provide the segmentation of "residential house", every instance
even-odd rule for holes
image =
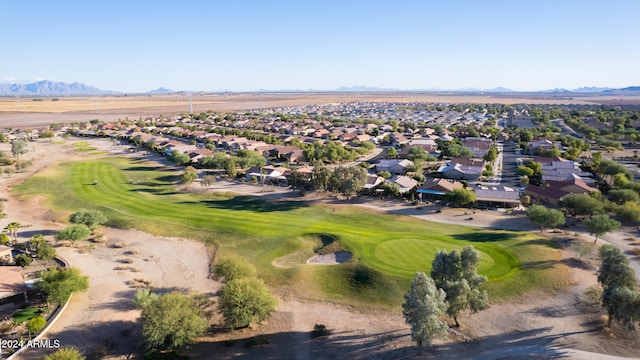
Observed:
[[[588,178],[592,177],[590,173],[580,170],[578,163],[558,157],[554,158],[536,157],[535,161],[541,164],[542,180],[543,183],[549,181],[561,181],[575,179],[579,179],[584,181],[588,184],[593,182]]]
[[[387,171],[393,174],[405,174],[408,170],[410,168],[415,166],[413,162],[406,159],[400,160],[380,160],[380,162],[376,164],[376,169],[378,172],[383,171]]]
[[[9,264],[13,263],[12,248],[4,245],[0,245],[0,264]]]
[[[502,186],[477,186],[472,188],[476,195],[475,207],[482,208],[512,208],[520,206],[520,195],[516,190],[510,187]]]
[[[558,206],[564,197],[571,194],[589,193],[598,190],[587,183],[579,179],[573,178],[560,181],[545,181],[542,186],[530,185],[525,189],[524,194],[529,196],[533,203],[542,204],[553,206]]]
[[[402,175],[396,175],[389,179],[388,181],[396,184],[399,185],[400,190],[400,194],[405,194],[413,190],[418,184],[418,182],[412,178]]]
[[[247,181],[251,181],[254,179],[262,184],[266,184],[282,186],[288,186],[288,181],[287,176],[291,171],[291,169],[282,167],[266,166],[260,168],[255,166],[250,168],[246,172],[245,178]]]
[[[0,304],[3,308],[7,306],[13,307],[13,305],[6,305],[9,303],[23,303],[27,301],[26,294],[27,290],[22,273],[22,270],[20,266],[0,266]]]
[[[417,192],[420,199],[424,201],[429,200],[440,200],[444,199],[447,195],[457,189],[462,189],[465,187],[462,183],[455,180],[451,180],[442,178],[428,178],[425,182]]]
[[[534,153],[538,154],[543,151],[550,149],[554,146],[554,142],[551,140],[544,138],[540,139],[536,139],[532,141],[527,143],[528,149],[530,153]]]
[[[364,189],[370,192],[372,192],[378,185],[382,184],[385,180],[383,177],[373,174],[368,174],[367,176],[367,180],[364,186]]]
[[[464,147],[470,149],[473,153],[475,157],[483,157],[489,149],[492,144],[492,140],[490,139],[475,137],[468,137],[462,140],[462,144]]]
[[[198,163],[200,159],[206,156],[213,156],[214,152],[208,149],[195,149],[188,152],[188,154],[192,163]]]
[[[448,179],[465,180],[474,181],[478,180],[482,173],[483,168],[479,166],[473,166],[463,165],[459,163],[454,163],[456,164],[452,164],[440,167],[436,172],[442,177]]]

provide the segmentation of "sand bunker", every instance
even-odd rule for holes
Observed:
[[[352,253],[345,251],[339,251],[331,254],[321,255],[317,255],[307,260],[306,264],[315,265],[333,265],[342,263],[347,261],[352,258]]]

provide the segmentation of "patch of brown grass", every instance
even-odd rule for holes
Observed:
[[[137,288],[147,288],[151,286],[151,281],[140,278],[135,278],[132,280],[130,280],[126,282],[126,284],[132,287]]]
[[[114,268],[114,270],[122,271],[141,272],[141,269],[137,267],[125,265],[119,265]]]

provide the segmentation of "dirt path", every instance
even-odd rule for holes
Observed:
[[[584,290],[595,282],[594,269],[572,268],[576,283],[560,294],[534,294],[510,304],[494,304],[490,309],[474,315],[461,317],[462,331],[474,339],[469,345],[454,337],[436,342],[433,348],[418,357],[400,312],[361,313],[349,308],[324,302],[310,302],[293,299],[281,299],[278,310],[268,322],[255,329],[246,329],[233,334],[214,333],[204,338],[189,351],[193,359],[221,358],[280,359],[392,359],[406,358],[442,359],[549,358],[586,359],[611,358],[599,354],[640,357],[638,341],[611,335],[601,329],[600,313],[586,305],[582,299]],[[131,302],[134,291],[126,282],[135,278],[152,281],[152,285],[163,291],[184,289],[213,294],[220,285],[208,279],[208,261],[203,244],[183,239],[155,237],[141,232],[108,229],[104,231],[110,242],[85,253],[72,248],[58,248],[60,254],[90,277],[91,286],[89,291],[74,296],[69,307],[47,337],[60,339],[63,345],[77,346],[94,358],[123,359],[137,350],[140,342],[139,312],[132,309]],[[532,230],[530,225],[517,216],[478,211],[471,215],[459,209],[440,210],[430,207],[414,208],[401,203],[368,202],[360,205],[453,224],[496,226]],[[47,211],[38,199],[19,201],[6,193],[5,211],[9,216],[2,222],[17,221],[30,226],[19,231],[21,240],[27,240],[33,233],[58,229],[64,225],[46,220]],[[7,186],[29,176],[36,170],[56,161],[81,157],[69,146],[39,144],[34,153],[34,170],[0,181]],[[271,345],[254,348],[245,347],[246,340],[254,336],[267,336]],[[310,336],[315,324],[325,324],[331,335],[317,338]],[[288,194],[268,193],[249,185],[229,185],[267,196],[284,197]],[[34,350],[26,352],[17,359],[41,359],[43,352]],[[107,246],[120,241],[128,243],[123,249]],[[140,272],[116,268],[124,265],[131,266]],[[124,257],[132,259],[129,265],[120,261]],[[112,145],[104,143],[105,149]]]

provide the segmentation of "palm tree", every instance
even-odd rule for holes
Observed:
[[[9,232],[12,237],[13,237],[14,241],[17,241],[17,231],[21,226],[22,225],[18,222],[12,222],[8,224],[6,228]]]

